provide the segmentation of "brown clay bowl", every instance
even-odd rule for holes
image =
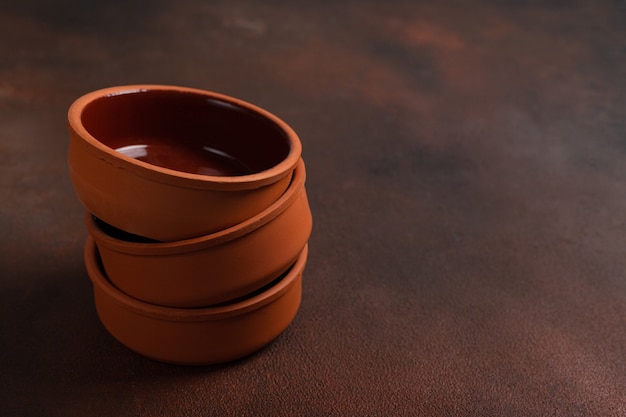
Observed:
[[[147,357],[160,361],[178,364],[199,365],[220,363],[244,357],[267,345],[286,329],[296,315],[301,299],[301,279],[307,256],[307,246],[303,249],[294,265],[283,275],[270,285],[247,297],[228,304],[208,308],[182,309],[163,307],[141,302],[119,291],[107,279],[101,266],[97,248],[92,238],[88,238],[84,253],[87,272],[93,284],[96,310],[102,323],[112,336],[132,350]]]
[[[301,156],[301,144],[297,135],[284,121],[259,107],[228,96],[191,88],[156,85],[132,85],[104,89],[89,93],[76,100],[69,108],[68,117],[70,136],[68,162],[70,174],[76,194],[89,211],[113,226],[131,233],[161,241],[173,241],[201,236],[227,228],[257,214],[273,203],[287,189],[293,169]]]
[[[94,238],[99,249],[107,276],[114,285],[126,294],[148,303],[173,307],[196,307],[222,303],[242,296],[268,284],[281,274],[295,261],[310,237],[312,226],[312,219],[305,188],[305,167],[302,160],[294,171],[292,182],[286,192],[272,205],[257,215],[228,229],[202,237],[174,242],[146,242],[110,227],[87,213],[85,219],[90,235]]]

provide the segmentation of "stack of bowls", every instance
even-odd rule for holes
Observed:
[[[87,94],[72,103],[68,113],[70,136],[68,164],[74,189],[86,209],[85,220],[89,234],[84,253],[87,272],[93,283],[96,309],[103,325],[116,339],[134,351],[160,361],[183,364],[213,364],[241,358],[268,344],[291,323],[300,305],[302,273],[307,260],[307,243],[313,226],[305,188],[305,168],[298,136],[286,123],[266,111],[238,99],[198,89],[153,85],[134,85],[104,89]]]

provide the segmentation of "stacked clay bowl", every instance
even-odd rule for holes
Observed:
[[[313,224],[305,188],[306,173],[298,136],[286,123],[263,109],[231,97],[192,88],[152,85],[136,85],[110,88],[89,93],[72,103],[68,115],[70,135],[68,166],[76,194],[86,208],[85,220],[89,235],[84,254],[86,268],[94,288],[95,307],[105,328],[120,342],[140,354],[161,361],[180,364],[211,364],[233,360],[251,354],[276,338],[292,321],[300,305],[302,273],[307,259],[307,244]]]

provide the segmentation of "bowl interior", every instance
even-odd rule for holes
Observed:
[[[253,174],[269,169],[284,160],[291,150],[289,135],[279,124],[262,114],[242,105],[199,93],[184,91],[158,90],[137,90],[101,97],[87,104],[81,113],[81,121],[84,127],[92,136],[105,145],[129,157],[162,167],[195,174],[218,176],[236,176]]]

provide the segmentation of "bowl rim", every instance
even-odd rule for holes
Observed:
[[[258,230],[276,218],[284,212],[299,198],[306,198],[306,191],[304,187],[306,176],[305,163],[301,158],[294,171],[291,183],[279,199],[262,211],[246,220],[228,228],[206,235],[187,239],[169,242],[136,242],[121,240],[107,234],[95,223],[93,216],[89,211],[85,211],[85,223],[90,235],[100,244],[111,250],[126,254],[142,255],[146,256],[171,255],[196,251],[226,243]]]
[[[192,322],[225,319],[245,314],[265,306],[283,295],[301,276],[307,261],[308,253],[308,243],[303,249],[294,263],[283,277],[272,286],[260,293],[256,293],[248,298],[239,299],[231,303],[195,308],[184,308],[168,307],[146,303],[130,296],[117,289],[107,278],[101,266],[100,257],[95,241],[92,237],[88,237],[84,249],[84,257],[87,273],[94,286],[118,305],[143,316],[169,321]]]
[[[284,121],[272,113],[260,107],[246,101],[224,94],[202,89],[182,86],[158,84],[133,84],[109,87],[89,92],[78,98],[70,105],[67,115],[69,129],[86,147],[92,154],[118,168],[122,168],[144,178],[154,181],[192,188],[231,189],[251,189],[274,183],[289,174],[300,158],[302,151],[302,144],[296,132]],[[267,169],[250,174],[235,176],[216,176],[190,173],[159,166],[130,157],[119,152],[101,142],[90,133],[86,129],[82,122],[82,114],[87,105],[99,99],[126,94],[139,94],[152,91],[171,92],[198,95],[235,106],[246,110],[268,120],[279,128],[285,135],[288,140],[290,149],[286,157],[277,164]]]

